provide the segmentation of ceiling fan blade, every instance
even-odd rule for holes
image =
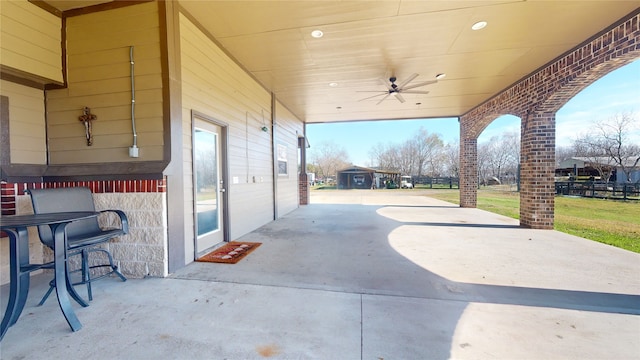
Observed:
[[[417,77],[418,75],[417,73],[413,73],[409,78],[405,79],[403,82],[398,85],[398,88],[402,88]]]
[[[376,91],[355,91],[358,92],[374,92],[383,94],[384,93],[388,93],[388,91],[384,91],[378,90]]]
[[[390,83],[386,80],[382,79],[379,79],[380,83],[384,85],[384,86],[390,90],[393,90],[393,88]]]
[[[378,102],[376,105],[378,105],[382,102],[388,97],[389,97],[391,93],[387,93],[387,95],[385,96],[379,101]]]
[[[362,101],[370,99],[386,94],[388,95],[389,93],[388,92],[384,92],[384,93],[379,94],[368,97],[358,100],[358,101]]]
[[[395,92],[394,94],[397,99],[398,100],[402,103],[406,102],[405,101],[405,100],[399,92]]]
[[[413,94],[427,94],[430,92],[428,91],[420,91],[414,90],[410,90],[408,91],[402,91],[402,93]]]
[[[425,86],[430,84],[437,83],[437,80],[433,80],[431,81],[427,81],[410,85],[408,86],[403,87],[402,90],[406,90],[411,89],[418,87]]]

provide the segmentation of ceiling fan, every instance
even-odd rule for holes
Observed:
[[[377,102],[376,106],[392,95],[394,95],[395,98],[402,103],[406,102],[401,93],[410,94],[428,94],[428,91],[412,90],[413,89],[435,83],[437,82],[437,80],[427,81],[409,85],[409,83],[415,79],[418,75],[416,72],[402,82],[398,84],[395,83],[397,79],[394,75],[389,78],[389,83],[383,79],[379,79],[381,83],[388,89],[384,91],[358,91],[361,92],[378,92],[379,94],[364,98],[359,101],[375,98],[380,96],[384,96]]]

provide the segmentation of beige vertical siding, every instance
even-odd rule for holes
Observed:
[[[67,18],[68,89],[47,91],[47,108],[50,163],[57,164],[163,160],[163,139],[162,80],[158,3],[153,2]],[[128,156],[128,148],[133,145],[133,134],[131,116],[131,90],[129,50],[134,45],[135,75],[135,119],[140,157],[135,159]],[[78,119],[86,105],[98,118],[93,123],[93,146],[87,146],[84,127]]]
[[[0,2],[0,63],[5,66],[31,74],[43,79],[59,83],[63,82],[62,70],[61,19],[32,4],[25,0],[15,1],[4,1]]]
[[[46,164],[46,138],[44,108],[44,91],[20,85],[11,82],[0,80],[0,95],[9,97],[9,126],[11,163],[16,164]]]
[[[285,107],[277,101],[275,113],[276,114],[275,127],[276,145],[283,144],[287,145],[288,175],[277,175],[277,193],[278,215],[280,217],[292,211],[298,207],[299,203],[298,181],[299,175],[298,163],[299,151],[297,145],[298,139],[298,135],[303,135],[304,130],[302,122]]]
[[[231,241],[273,220],[274,214],[273,173],[273,153],[271,139],[271,95],[244,71],[191,22],[182,14],[180,18],[183,109],[184,150],[185,169],[191,169],[191,111],[195,110],[227,124],[229,129],[228,164],[230,182],[227,186],[230,202]],[[193,242],[193,205],[190,200],[185,206],[185,239],[189,242]],[[193,244],[187,244],[187,262],[192,261],[193,250]],[[185,184],[192,184],[192,173],[185,173]],[[185,188],[185,198],[192,199],[192,188]],[[261,127],[267,125],[269,132],[262,131]],[[295,142],[288,144],[290,148],[295,149]]]

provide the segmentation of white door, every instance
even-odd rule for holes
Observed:
[[[222,127],[206,121],[195,119],[193,137],[193,159],[195,214],[194,218],[196,237],[195,251],[197,257],[224,240],[224,198],[225,186],[222,175],[222,147]]]

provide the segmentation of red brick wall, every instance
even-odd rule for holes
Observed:
[[[554,221],[554,211],[555,189],[554,183],[555,157],[555,113],[537,113],[529,115],[521,121],[521,155],[521,168],[520,177],[527,181],[521,181],[520,192],[520,225],[526,227],[544,229],[553,229]]]
[[[460,189],[460,202],[462,207],[475,207],[477,195],[477,137],[491,122],[500,116],[509,114],[521,117],[521,170],[520,221],[521,226],[543,229],[552,229],[554,220],[554,180],[553,176],[555,160],[555,113],[576,94],[595,81],[608,73],[633,61],[640,57],[640,13],[635,13],[524,79],[462,116],[460,120],[461,142],[460,166],[461,170]]]
[[[308,175],[305,173],[300,173],[299,176],[299,204],[302,205],[308,205],[309,203],[309,188]]]
[[[16,215],[16,200],[17,188],[16,184],[1,182],[0,185],[0,197],[1,215]]]
[[[13,183],[1,182],[0,187],[1,194],[0,201],[0,205],[2,210],[1,215],[14,215],[16,212],[16,195],[23,195],[26,189],[56,188],[73,187],[88,187],[92,193],[129,193],[152,192],[166,192],[166,181],[164,180],[123,180],[101,181],[80,181],[58,182]]]
[[[476,190],[478,186],[477,167],[477,138],[465,138],[460,143],[460,160],[461,164],[460,169],[460,206],[463,207],[475,208],[477,205],[477,194]]]

